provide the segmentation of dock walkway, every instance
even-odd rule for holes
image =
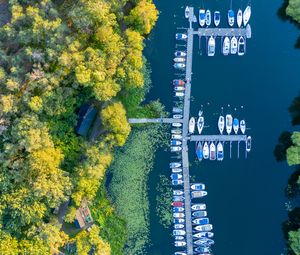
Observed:
[[[217,141],[224,142],[246,142],[247,140],[247,136],[245,135],[194,135],[190,136],[190,141],[213,142]]]
[[[155,118],[151,119],[145,118],[132,118],[128,119],[128,121],[130,124],[134,124],[151,123],[171,123],[169,124],[176,123],[182,123],[183,121],[183,119],[166,118]]]

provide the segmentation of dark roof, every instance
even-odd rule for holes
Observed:
[[[90,105],[86,103],[87,104],[82,105],[80,109],[78,114],[79,116],[78,123],[76,129],[76,133],[80,135],[85,136],[87,135],[88,131],[92,124],[98,112],[97,108],[93,105]]]

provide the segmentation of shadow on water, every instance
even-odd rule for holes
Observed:
[[[278,162],[286,160],[286,150],[292,145],[291,134],[292,136],[291,132],[287,131],[285,131],[279,136],[278,143],[275,148],[273,152],[273,153],[275,157]]]
[[[293,101],[291,105],[288,109],[292,119],[292,125],[300,125],[300,93]]]

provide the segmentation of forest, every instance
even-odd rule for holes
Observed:
[[[126,233],[126,222],[118,216],[107,198],[103,180],[106,170],[112,162],[115,148],[123,146],[131,130],[127,120],[127,116],[156,115],[162,108],[158,102],[151,102],[147,105],[141,105],[147,91],[144,86],[147,75],[146,61],[142,55],[144,38],[150,33],[158,17],[158,12],[151,0],[121,0],[117,1],[95,0],[63,0],[59,1],[43,0],[8,0],[9,21],[0,28],[0,82],[1,86],[0,103],[0,192],[0,254],[12,255],[19,254],[51,254],[62,250],[69,245],[76,247],[72,254],[112,254],[113,249],[123,250],[124,242],[117,242]],[[72,223],[74,219],[76,210],[85,198],[91,205],[96,222],[90,231],[82,231],[73,236],[61,230],[62,225],[53,211],[66,201],[71,201],[64,221]],[[93,139],[75,134],[80,106],[88,101],[98,108],[98,116],[101,121],[97,137]],[[106,229],[108,225],[113,226],[113,234]],[[119,233],[119,237],[111,237]]]

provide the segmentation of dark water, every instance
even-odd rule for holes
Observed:
[[[206,123],[209,127],[203,130],[204,135],[217,133],[217,120],[221,107],[225,107],[224,111],[245,118],[249,129],[247,133],[253,137],[253,149],[246,160],[242,151],[239,160],[236,156],[236,144],[233,148],[232,159],[229,159],[229,148],[227,144],[225,151],[226,158],[222,163],[212,162],[195,163],[194,144],[190,144],[191,175],[196,176],[196,180],[206,183],[209,194],[205,200],[207,204],[209,217],[214,226],[215,239],[214,254],[221,255],[267,255],[282,254],[285,248],[281,225],[287,216],[285,204],[287,200],[284,195],[284,189],[292,169],[287,167],[285,163],[277,163],[273,155],[273,150],[279,135],[282,131],[291,129],[290,118],[287,108],[298,93],[300,83],[299,76],[300,51],[294,48],[299,32],[294,25],[282,20],[276,15],[283,2],[282,0],[252,0],[252,16],[250,22],[254,37],[247,41],[247,54],[243,57],[231,56],[225,57],[220,55],[220,40],[217,44],[217,56],[209,58],[199,50],[198,38],[195,38],[194,47],[191,114],[195,116],[203,104]],[[172,60],[176,42],[174,36],[178,27],[187,27],[187,23],[183,16],[184,8],[187,4],[200,8],[201,1],[163,0],[155,0],[156,4],[161,13],[156,27],[147,43],[145,54],[152,66],[152,77],[154,86],[149,95],[150,99],[159,98],[170,112],[174,100],[171,82],[175,73],[172,67]],[[159,224],[154,211],[155,199],[155,188],[160,172],[169,175],[168,163],[172,154],[161,151],[157,155],[155,168],[150,177],[151,233],[153,246],[149,250],[149,255],[166,255],[174,252],[170,230],[164,230]],[[223,15],[223,21],[231,1],[204,1],[204,7],[213,10],[219,9]],[[233,8],[245,7],[246,2],[233,1]]]

